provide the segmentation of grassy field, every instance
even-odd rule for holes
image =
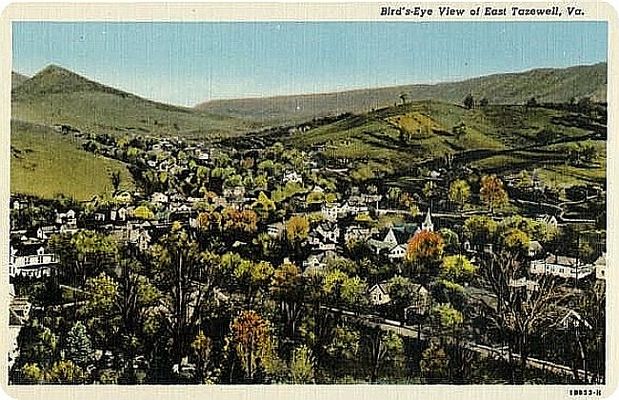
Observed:
[[[80,149],[78,144],[68,137],[48,128],[18,121],[13,121],[11,125],[11,192],[34,195],[45,198],[51,198],[61,193],[79,200],[89,199],[94,195],[113,191],[110,177],[111,171],[121,171],[121,187],[130,188],[134,186],[130,175],[126,167],[123,163],[97,156]]]

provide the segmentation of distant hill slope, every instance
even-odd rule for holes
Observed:
[[[277,141],[306,150],[315,149],[332,164],[350,167],[346,175],[350,176],[362,166],[369,165],[372,170],[398,176],[415,175],[418,167],[434,168],[445,167],[445,156],[450,155],[455,165],[466,165],[487,173],[516,173],[523,169],[538,169],[538,176],[553,186],[564,187],[576,184],[591,183],[604,184],[606,177],[606,154],[605,125],[601,122],[563,110],[517,105],[489,105],[468,110],[462,106],[426,99],[367,113],[347,116],[323,125],[315,124],[308,130],[281,130],[252,137],[247,142],[273,143]],[[570,147],[585,144],[595,147],[597,153],[596,162],[586,165],[575,166],[569,164],[566,160]],[[465,125],[464,133],[456,134],[453,127]]]
[[[19,86],[24,82],[29,79],[29,77],[22,74],[16,72],[12,72],[11,75],[11,86],[12,90],[18,87]]]
[[[237,119],[227,116],[212,115],[185,108],[154,102],[120,90],[112,88],[90,80],[61,67],[52,65],[46,68],[31,78],[24,81],[12,91],[12,118],[46,126],[66,124],[79,129],[91,132],[103,132],[112,134],[133,133],[173,136],[198,137],[204,138],[233,135],[252,126]]]
[[[266,98],[254,98],[210,101],[197,105],[196,109],[216,114],[248,119],[267,124],[301,122],[317,117],[337,114],[345,112],[363,112],[392,105],[401,101],[400,95],[405,93],[409,101],[431,99],[460,104],[465,96],[470,93],[478,100],[484,97],[492,104],[521,104],[534,96],[540,102],[566,102],[572,97],[577,98],[589,96],[598,101],[606,101],[607,66],[605,62],[593,65],[559,69],[544,68],[518,73],[508,73],[491,75],[455,82],[430,85],[411,85],[318,94],[282,96]]]
[[[132,178],[125,164],[118,161],[94,155],[80,148],[70,135],[64,136],[58,132],[49,128],[20,121],[11,121],[11,192],[25,194],[34,195],[45,198],[51,198],[61,193],[79,200],[87,200],[93,196],[111,192],[113,187],[111,181],[111,171],[121,171],[121,187],[130,188],[134,186]]]

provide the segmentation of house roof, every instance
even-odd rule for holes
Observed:
[[[549,264],[552,264],[568,266],[575,266],[577,263],[577,259],[575,258],[562,255],[559,255],[549,254],[544,261]]]

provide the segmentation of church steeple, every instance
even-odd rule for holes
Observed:
[[[433,225],[431,218],[431,212],[429,207],[424,221],[422,224],[422,230],[431,231],[433,231],[434,226]]]

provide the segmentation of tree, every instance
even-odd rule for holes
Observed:
[[[84,370],[70,360],[62,360],[53,364],[49,371],[45,375],[45,380],[50,383],[67,384],[76,384],[83,383],[85,379]]]
[[[199,331],[191,345],[197,358],[197,376],[199,384],[205,383],[206,371],[212,347],[212,342],[210,338],[205,335],[201,329]]]
[[[532,97],[528,99],[526,103],[526,106],[531,108],[536,107],[539,105],[536,98],[534,97]]]
[[[453,134],[458,140],[467,133],[467,129],[465,124],[463,123],[465,122],[460,122],[459,124],[452,127],[452,132]]]
[[[470,187],[466,181],[462,180],[456,180],[451,183],[449,190],[449,200],[458,205],[461,211],[470,197]]]
[[[548,328],[556,320],[553,316],[557,309],[566,299],[566,295],[562,293],[555,279],[549,275],[544,275],[533,283],[533,287],[513,285],[515,281],[527,275],[527,265],[517,253],[503,250],[492,254],[484,261],[481,269],[485,281],[496,298],[496,302],[490,303],[482,299],[482,304],[491,322],[498,331],[502,341],[507,343],[509,351],[508,357],[512,372],[511,377],[512,383],[524,383],[526,379],[525,373],[531,345],[530,340],[532,336]],[[515,369],[516,363],[512,353],[519,354],[519,368]],[[520,374],[515,375],[518,369]]]
[[[432,325],[437,328],[437,333],[441,346],[447,355],[447,369],[450,382],[459,384],[466,383],[466,379],[471,370],[471,364],[473,360],[473,354],[471,350],[466,347],[463,340],[464,326],[464,316],[462,312],[455,308],[450,304],[440,304],[432,309],[432,317],[436,322]]]
[[[155,218],[155,216],[153,212],[146,206],[145,205],[141,205],[141,206],[136,207],[133,212],[134,217],[139,219],[146,220],[151,220]]]
[[[442,346],[436,341],[432,339],[428,348],[425,349],[422,354],[422,359],[420,363],[421,372],[424,380],[427,383],[433,384],[442,383],[449,383],[449,378],[448,365],[450,360]]]
[[[464,98],[463,103],[463,104],[467,109],[471,109],[474,107],[475,101],[473,96],[471,95],[473,94],[469,94]]]
[[[68,277],[75,286],[81,286],[89,275],[96,275],[104,270],[111,269],[114,259],[118,251],[117,241],[112,237],[94,231],[86,230],[81,230],[74,234],[63,234],[55,235],[50,238],[49,246],[51,251],[59,255],[62,263],[62,272],[65,277]]]
[[[402,102],[402,104],[406,104],[408,98],[408,94],[403,92],[399,94],[399,97]]]
[[[404,309],[410,305],[412,300],[414,287],[413,286],[413,282],[408,278],[397,275],[388,280],[387,287],[389,296],[398,316],[403,318]]]
[[[271,334],[271,329],[268,322],[262,318],[259,314],[252,310],[247,310],[242,312],[233,322],[231,326],[236,352],[245,374],[246,379],[253,380],[257,367],[267,358],[271,356],[272,349]]]
[[[466,219],[464,226],[464,234],[471,242],[480,245],[484,245],[493,241],[498,227],[498,224],[488,216],[474,216]]]
[[[479,104],[480,107],[484,107],[488,106],[489,102],[487,98],[484,97],[480,99]]]
[[[263,261],[256,262],[252,260],[239,259],[239,262],[235,262],[233,275],[245,297],[245,303],[247,307],[251,307],[259,292],[262,291],[266,291],[266,287],[271,281],[274,271],[272,266],[269,262]],[[222,263],[226,262],[223,258],[227,255],[222,256]]]
[[[275,202],[268,198],[268,197],[262,190],[259,194],[257,199],[252,206],[261,217],[264,220],[268,219],[269,213],[275,211],[276,207]]]
[[[110,178],[111,180],[114,193],[117,193],[120,187],[121,181],[121,174],[119,170],[115,170],[110,173]]]
[[[286,334],[290,337],[294,337],[296,333],[297,323],[303,309],[302,304],[304,292],[304,283],[301,271],[296,265],[288,262],[283,264],[275,270],[272,283],[272,294],[274,299],[280,303],[280,307],[284,318],[284,327]]]
[[[307,346],[303,345],[294,350],[290,366],[290,373],[291,383],[296,384],[306,384],[314,382],[314,359],[311,354],[311,350]]]
[[[137,273],[142,267],[138,260],[124,259],[119,262],[120,275],[118,281],[103,273],[96,277],[88,279],[85,286],[86,297],[87,303],[82,307],[82,311],[87,319],[87,323],[90,329],[95,332],[103,343],[115,342],[119,335],[132,341],[136,338],[146,339],[145,331],[149,320],[149,308],[157,305],[162,296],[158,289],[152,284],[148,278]],[[130,351],[134,349],[125,349]]]
[[[425,267],[426,272],[431,271],[435,263],[437,263],[442,255],[444,246],[443,240],[439,233],[425,230],[421,230],[414,235],[408,242],[406,253],[406,260],[418,268]]]
[[[31,384],[38,384],[43,382],[44,377],[44,373],[37,363],[26,363],[21,369],[21,378],[20,383]]]
[[[371,382],[377,382],[381,368],[390,362],[392,367],[396,368],[400,366],[404,353],[403,342],[400,336],[391,331],[383,331],[378,327],[373,328],[369,328],[363,337],[362,341],[366,350],[371,369]]]
[[[187,233],[178,222],[175,222],[168,233],[162,236],[158,243],[151,248],[152,265],[157,283],[165,294],[161,302],[163,322],[172,339],[171,355],[175,364],[180,365],[182,359],[189,351],[188,339],[192,337],[191,332],[196,324],[198,319],[204,298],[202,293],[210,293],[211,274],[210,263],[206,263],[199,252],[197,243],[189,238]]]
[[[489,208],[491,213],[493,213],[495,208],[508,204],[509,199],[502,182],[496,175],[486,175],[481,178],[481,187],[480,191],[481,199]]]
[[[447,279],[454,282],[469,282],[474,276],[477,270],[477,267],[463,255],[445,256],[441,265],[441,272],[440,274],[443,279]]]
[[[527,255],[529,247],[530,242],[530,238],[526,233],[521,230],[516,228],[512,228],[505,233],[502,238],[502,244],[507,250],[515,253],[519,253],[523,255]]]
[[[401,188],[395,186],[388,189],[388,197],[392,202],[393,204],[397,204],[402,192]]]
[[[446,253],[457,253],[461,251],[460,242],[460,238],[458,234],[452,230],[448,228],[440,228],[439,232],[443,239],[445,245],[444,249]]]
[[[341,291],[341,298],[343,303],[350,308],[358,311],[363,309],[368,304],[367,293],[367,286],[366,281],[357,276],[347,278],[342,284]]]
[[[81,366],[85,366],[89,361],[93,352],[92,344],[85,327],[80,321],[76,322],[68,333],[65,346],[65,356],[70,360]]]
[[[286,235],[287,241],[293,244],[298,245],[302,242],[308,237],[309,233],[309,223],[306,217],[301,215],[297,215],[292,217],[285,223]]]

